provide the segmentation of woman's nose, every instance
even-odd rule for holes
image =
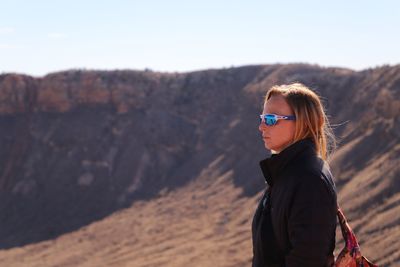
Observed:
[[[259,125],[259,127],[258,127],[260,132],[263,132],[263,128],[265,125],[263,121],[261,121]],[[264,125],[264,126],[263,127],[263,125]]]

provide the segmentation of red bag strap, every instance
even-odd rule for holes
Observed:
[[[355,235],[348,223],[346,218],[342,210],[338,204],[338,207],[337,214],[339,221],[343,237],[346,243],[346,247],[350,253],[354,256],[353,254],[356,253],[361,255],[359,245]]]
[[[339,221],[343,237],[345,241],[345,247],[342,251],[341,254],[346,254],[346,252],[349,253],[352,258],[356,261],[356,265],[354,266],[374,267],[378,267],[377,265],[369,261],[366,257],[362,256],[358,242],[355,235],[347,221],[345,216],[342,210],[338,204],[337,214]],[[339,267],[342,265],[334,265]]]

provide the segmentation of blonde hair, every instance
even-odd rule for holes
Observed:
[[[264,104],[272,95],[282,95],[292,109],[296,117],[295,126],[295,131],[293,143],[305,138],[311,138],[315,145],[317,154],[323,159],[327,160],[333,152],[336,147],[336,140],[330,125],[319,96],[306,86],[300,83],[293,83],[288,85],[275,85],[268,91],[265,97]],[[291,115],[289,114],[281,114],[284,115]]]

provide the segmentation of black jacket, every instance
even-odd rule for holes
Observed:
[[[306,138],[289,146],[279,153],[260,161],[260,166],[268,186],[261,199],[254,215],[252,226],[253,250],[252,267],[266,267],[270,266],[283,267],[325,267],[329,257],[333,257],[335,242],[337,203],[336,190],[328,164],[316,155],[315,146],[311,139]]]

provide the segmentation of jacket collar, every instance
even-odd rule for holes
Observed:
[[[284,169],[286,165],[304,151],[308,150],[315,154],[315,145],[311,138],[307,138],[298,141],[294,143],[287,147],[278,154],[272,154],[270,157],[260,161],[259,164],[265,179],[268,184],[271,188],[276,181],[278,176]]]

